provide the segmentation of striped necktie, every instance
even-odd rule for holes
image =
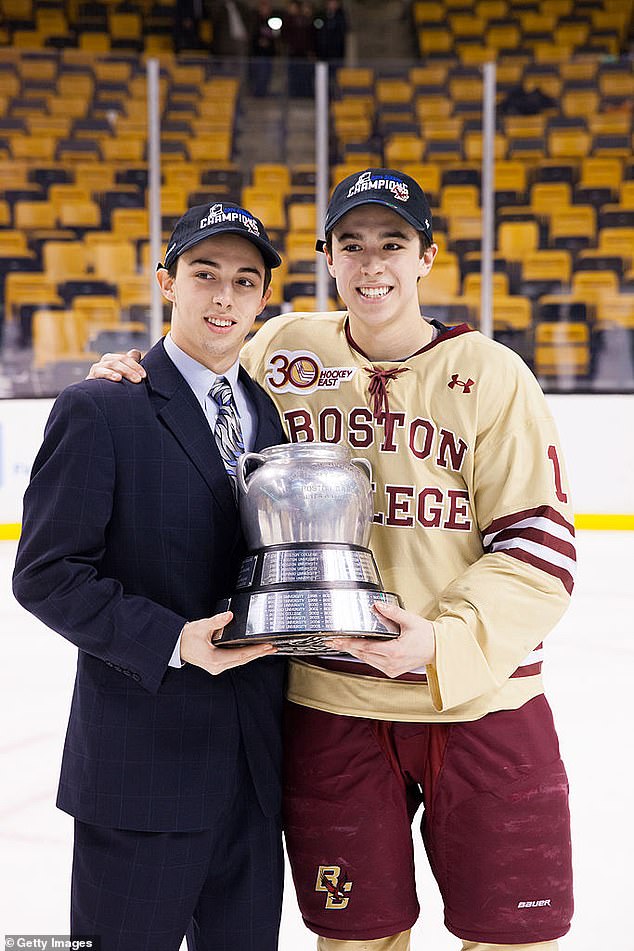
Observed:
[[[218,404],[218,414],[214,430],[215,439],[224,464],[231,481],[234,493],[237,497],[237,459],[245,450],[240,424],[233,397],[231,386],[225,377],[218,377],[209,391],[209,395]]]

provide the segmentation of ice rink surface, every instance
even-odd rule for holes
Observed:
[[[632,857],[634,853],[634,817],[632,813],[634,660],[634,532],[581,532],[578,536],[579,574],[571,608],[546,642],[544,676],[570,781],[575,871],[576,913],[570,933],[559,942],[562,951],[634,951],[634,927],[632,923]],[[0,677],[2,795],[0,802],[0,933],[62,934],[67,932],[72,820],[54,807],[56,785],[75,668],[76,649],[22,610],[12,597],[10,581],[16,543],[0,542],[2,649]],[[444,930],[439,896],[419,841],[417,851],[417,876],[422,915],[413,932],[412,951],[450,951],[460,948],[460,941]],[[302,924],[288,878],[279,951],[313,951],[315,940]]]

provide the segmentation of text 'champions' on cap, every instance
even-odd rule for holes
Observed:
[[[182,253],[207,238],[225,234],[234,234],[244,238],[256,246],[261,252],[265,265],[270,268],[276,268],[282,263],[280,256],[273,246],[261,221],[244,208],[230,202],[216,202],[209,204],[195,206],[188,210],[177,222],[168,243],[164,263],[158,266],[169,269]]]
[[[397,170],[374,168],[348,176],[336,186],[327,208],[325,223],[325,232],[327,236],[339,220],[352,209],[367,204],[379,204],[392,210],[402,217],[418,231],[423,233],[431,242],[433,239],[431,211],[428,200],[422,188],[413,178]]]

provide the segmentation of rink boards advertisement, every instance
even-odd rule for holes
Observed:
[[[577,527],[583,529],[634,529],[634,395],[549,395],[547,399],[556,421],[565,455],[576,515],[575,520]],[[17,538],[19,534],[23,496],[35,456],[41,443],[45,424],[53,403],[52,399],[0,400],[0,538]]]

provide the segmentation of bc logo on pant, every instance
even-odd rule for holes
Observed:
[[[336,865],[318,867],[315,891],[326,893],[325,909],[342,909],[347,907],[349,900],[347,895],[352,889],[353,883],[348,881],[347,872]]]

